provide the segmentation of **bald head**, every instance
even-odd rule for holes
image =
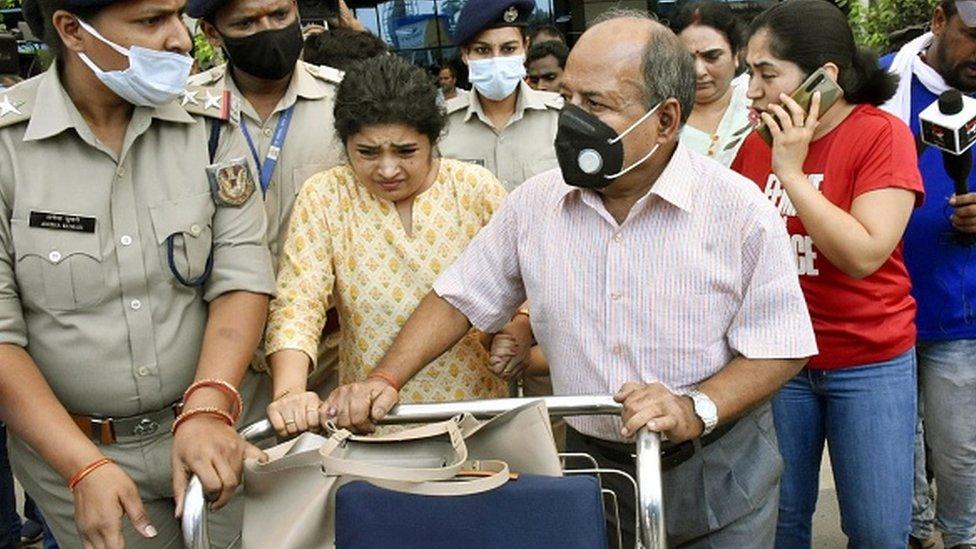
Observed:
[[[677,99],[681,106],[682,122],[686,120],[694,103],[695,83],[696,78],[693,57],[669,28],[646,16],[624,12],[619,14],[611,13],[608,18],[600,20],[581,36],[568,58],[566,70],[580,73],[582,79],[613,77],[627,87],[635,87],[639,92],[646,107],[650,108],[659,102],[670,97]]]

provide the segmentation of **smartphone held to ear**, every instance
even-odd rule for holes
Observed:
[[[814,72],[791,94],[791,98],[798,103],[805,113],[809,111],[814,93],[821,92],[819,112],[821,116],[838,100],[843,96],[843,91],[830,77],[824,69],[820,68]],[[767,144],[772,146],[773,140],[769,129],[764,122],[756,127],[756,131]]]

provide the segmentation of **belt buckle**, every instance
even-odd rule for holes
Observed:
[[[133,434],[137,436],[148,436],[154,434],[159,428],[159,424],[155,421],[147,417],[145,417],[139,421],[139,422],[132,430]]]
[[[110,437],[113,428],[111,419],[106,417],[92,416],[88,419],[90,419],[89,439],[98,444],[104,444],[107,442],[103,436],[104,430],[104,426],[108,426]]]

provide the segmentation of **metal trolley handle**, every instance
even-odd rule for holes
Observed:
[[[544,400],[551,417],[595,415],[618,415],[623,407],[610,396],[556,396],[537,398],[507,398],[424,404],[400,404],[393,408],[380,423],[387,424],[422,423],[446,420],[460,414],[469,413],[480,419],[488,419],[537,400]],[[640,507],[640,537],[645,549],[664,549],[666,545],[665,536],[660,458],[660,440],[657,434],[643,429],[638,433],[636,448],[636,468]],[[195,474],[190,481],[185,499],[182,526],[185,545],[190,549],[210,549],[207,529],[207,506],[202,486]],[[272,438],[275,433],[269,421],[263,420],[242,429],[240,434],[251,443]]]

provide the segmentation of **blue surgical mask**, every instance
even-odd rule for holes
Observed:
[[[469,80],[479,93],[486,98],[496,101],[504,99],[512,94],[526,75],[524,56],[504,56],[473,60],[468,60]]]
[[[87,23],[79,19],[80,27],[129,59],[129,67],[121,71],[105,71],[98,67],[86,54],[80,53],[79,57],[92,70],[102,83],[123,99],[137,106],[156,107],[172,102],[185,88],[194,60],[188,55],[171,52],[154,50],[137,46],[127,49],[108,40]]]

